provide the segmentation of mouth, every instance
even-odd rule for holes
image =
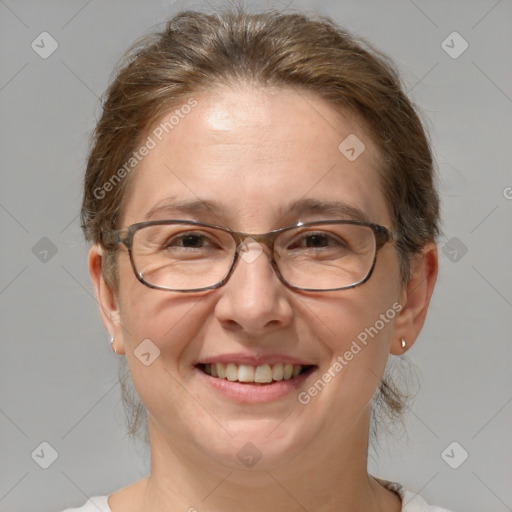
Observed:
[[[225,380],[232,382],[248,384],[268,385],[274,383],[282,381],[293,381],[310,373],[316,368],[316,365],[306,365],[283,363],[280,362],[272,364],[265,364],[254,366],[245,364],[225,363],[200,363],[195,366],[207,375],[216,379]]]

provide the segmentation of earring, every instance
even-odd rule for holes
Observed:
[[[403,350],[406,346],[406,342],[404,338],[401,338],[401,346]]]
[[[111,347],[115,354],[117,355],[117,352],[113,344],[114,340],[114,337],[111,337],[111,342],[110,340]]]

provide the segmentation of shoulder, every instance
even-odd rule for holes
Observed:
[[[402,501],[402,507],[401,512],[452,512],[446,509],[435,506],[429,505],[422,497],[408,490],[402,485],[399,483],[390,481],[375,477],[372,477],[376,480],[383,486],[399,495]]]
[[[88,499],[86,503],[82,506],[78,508],[69,508],[64,510],[63,512],[112,512],[108,504],[108,496],[96,496]]]

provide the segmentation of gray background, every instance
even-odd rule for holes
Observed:
[[[83,504],[90,495],[107,494],[147,474],[149,459],[145,447],[126,438],[117,374],[117,363],[101,321],[87,270],[87,251],[79,226],[80,187],[89,134],[98,115],[100,96],[121,53],[133,40],[184,7],[205,5],[198,1],[28,1],[0,0],[0,161],[1,165],[0,216],[1,234],[0,312],[2,339],[0,365],[0,511],[55,511]],[[461,512],[500,512],[512,510],[512,478],[511,265],[510,217],[512,208],[511,143],[512,97],[511,75],[512,1],[396,1],[298,1],[254,2],[247,5],[306,8],[323,12],[392,56],[399,65],[409,92],[427,115],[439,167],[444,220],[439,279],[427,323],[417,344],[406,354],[420,369],[421,389],[406,424],[409,436],[383,443],[379,457],[370,458],[370,473],[400,482],[430,501]],[[51,34],[60,46],[48,59],[42,59],[30,46],[43,30]],[[45,440],[59,453],[49,469],[42,469],[30,455]],[[456,30],[470,46],[459,58],[450,57],[440,44]],[[440,455],[453,440],[460,444],[451,454],[455,463],[465,449],[470,457],[455,470]],[[461,50],[461,39],[448,40],[454,51]]]

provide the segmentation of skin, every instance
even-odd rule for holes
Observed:
[[[390,242],[380,250],[373,276],[363,285],[345,291],[313,293],[289,290],[275,276],[265,252],[250,264],[241,260],[225,286],[208,292],[184,294],[155,290],[141,284],[133,273],[126,248],[120,244],[119,265],[119,293],[114,296],[101,275],[102,249],[95,244],[89,251],[89,269],[106,329],[115,339],[117,353],[126,356],[137,393],[148,411],[152,464],[149,476],[110,495],[109,504],[113,512],[197,510],[201,511],[304,511],[397,512],[402,508],[399,496],[377,483],[367,472],[370,404],[390,354],[401,354],[400,338],[404,337],[410,349],[422,328],[436,278],[438,261],[436,246],[429,242],[412,265],[412,280],[402,287],[399,277],[399,260],[394,246]],[[121,222],[123,228],[140,221],[153,206],[165,198],[216,200],[223,208],[218,216],[162,213],[157,218],[188,218],[227,226],[236,231],[261,233],[296,223],[299,219],[277,209],[304,197],[322,200],[341,200],[362,210],[371,221],[391,228],[391,218],[378,180],[379,152],[365,132],[363,123],[352,115],[338,116],[329,104],[312,94],[289,89],[273,90],[246,85],[229,88],[220,86],[194,97],[199,104],[143,159],[133,177]],[[199,378],[193,367],[202,358],[228,353],[289,354],[317,364],[318,370],[296,391],[304,391],[344,353],[364,328],[373,325],[396,302],[404,307],[307,406],[299,403],[296,392],[268,403],[239,404],[221,395]],[[338,149],[340,142],[353,132],[366,144],[366,150],[352,163]],[[149,366],[144,366],[133,354],[134,349],[147,337],[160,348],[160,356]],[[247,442],[253,443],[263,456],[252,469],[243,466],[236,454]],[[302,221],[339,217],[317,214],[300,216]]]

